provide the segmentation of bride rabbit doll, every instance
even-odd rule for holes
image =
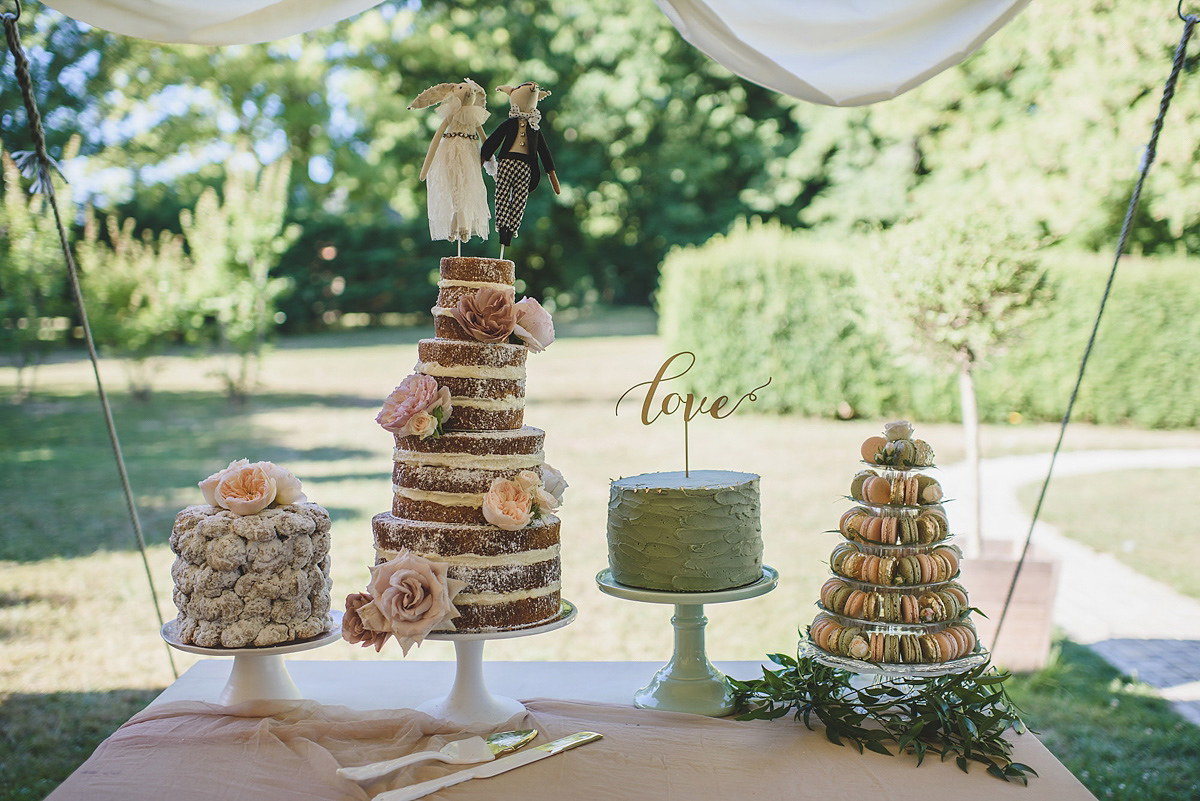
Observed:
[[[467,77],[462,83],[442,83],[421,92],[409,107],[414,110],[435,105],[442,121],[434,136],[421,169],[420,179],[427,182],[428,218],[431,239],[453,241],[461,244],[474,236],[487,240],[490,216],[488,200],[480,165],[480,149],[484,134],[482,124],[490,116],[486,109],[486,93],[479,84]]]

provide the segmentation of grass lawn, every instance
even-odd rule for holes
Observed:
[[[1147,686],[1130,682],[1090,649],[1063,641],[1057,661],[1038,673],[1014,678],[1006,686],[1030,727],[1037,732],[1039,739],[1100,799],[1127,799],[1139,801],[1184,801],[1200,799],[1200,729],[1174,714],[1165,701],[1153,695]]]
[[[1200,573],[1193,567],[1200,562],[1200,538],[1191,527],[1200,513],[1200,493],[1193,494],[1200,485],[1200,469],[1182,468],[1107,472],[1052,480],[1040,519],[1054,526],[1062,533],[1100,552],[1107,553],[1137,571],[1170,585],[1182,594],[1200,600]],[[1025,486],[1017,493],[1024,507],[1033,511],[1041,485]],[[1104,509],[1106,514],[1096,515],[1094,509]]]
[[[283,343],[263,361],[261,390],[248,406],[231,407],[217,394],[210,363],[183,357],[163,358],[157,366],[156,397],[146,405],[130,401],[118,361],[103,364],[147,542],[158,598],[152,599],[128,520],[86,360],[69,359],[41,368],[35,398],[20,406],[0,402],[0,482],[4,519],[0,538],[0,800],[40,798],[82,760],[94,745],[173,678],[170,659],[181,672],[197,657],[169,651],[161,641],[152,603],[172,618],[168,537],[175,512],[201,500],[196,482],[236,458],[275,460],[299,475],[309,496],[333,514],[334,598],[363,588],[372,554],[369,518],[390,506],[391,438],[372,421],[381,400],[416,362],[416,340],[429,332],[380,330],[297,338]],[[651,379],[666,356],[647,316],[628,315],[561,326],[561,340],[529,360],[526,422],[547,431],[546,457],[571,483],[562,512],[564,594],[581,609],[576,623],[551,635],[490,643],[489,660],[668,660],[671,650],[670,609],[618,600],[597,591],[593,576],[607,564],[605,524],[609,479],[643,472],[683,468],[682,423],[676,416],[646,427],[638,420],[640,392],[615,411],[616,399],[629,387]],[[797,628],[810,622],[836,525],[863,438],[880,431],[881,421],[834,422],[739,413],[726,420],[696,419],[690,427],[691,467],[748,470],[762,475],[765,560],[782,574],[778,590],[755,600],[706,607],[708,652],[713,659],[753,659],[794,648]],[[1158,432],[1077,426],[1068,437],[1067,448],[1200,447],[1200,432]],[[1046,451],[1054,444],[1057,426],[987,427],[983,451],[989,455]],[[942,464],[961,460],[960,431],[955,425],[928,425],[917,429],[937,450]],[[339,642],[296,658],[399,660],[398,648],[378,654]],[[453,660],[451,644],[429,642],[407,659]],[[0,400],[15,384],[14,370],[0,367]],[[1174,537],[1159,544],[1176,554]]]

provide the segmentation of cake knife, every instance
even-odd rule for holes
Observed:
[[[338,776],[358,782],[371,781],[388,775],[405,766],[432,759],[452,764],[468,764],[491,761],[498,756],[518,750],[537,736],[537,730],[526,729],[496,733],[490,736],[486,740],[477,736],[448,743],[439,750],[421,751],[396,758],[337,770]]]
[[[600,739],[602,735],[595,732],[579,732],[542,745],[473,767],[455,772],[443,777],[384,792],[374,797],[374,801],[413,801],[435,791],[475,778],[488,778],[537,761],[587,743]]]

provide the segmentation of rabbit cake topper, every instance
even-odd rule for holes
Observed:
[[[479,160],[480,144],[484,136],[482,124],[489,116],[486,107],[486,91],[469,77],[460,83],[441,83],[421,92],[408,108],[419,109],[435,105],[442,120],[431,142],[419,178],[427,183],[427,207],[431,240],[457,241],[461,253],[461,244],[473,236],[488,239],[490,212]]]
[[[481,161],[485,162],[495,156],[497,163],[495,178],[495,204],[496,226],[501,246],[500,254],[502,259],[504,249],[518,233],[530,192],[538,186],[544,169],[556,195],[561,192],[550,150],[541,130],[541,113],[537,108],[538,102],[552,93],[531,81],[515,86],[504,85],[496,88],[509,96],[510,106],[509,117],[496,128],[484,143],[481,153]]]

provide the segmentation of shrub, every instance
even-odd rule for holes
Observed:
[[[711,396],[756,387],[770,375],[774,380],[750,409],[817,416],[908,417],[931,422],[960,419],[958,393],[953,377],[915,363],[898,351],[898,340],[879,333],[867,321],[886,320],[891,310],[879,303],[869,304],[855,286],[855,261],[870,252],[864,239],[825,240],[775,224],[740,223],[727,235],[715,236],[706,245],[673,250],[663,264],[658,301],[661,331],[670,350],[696,352],[698,364],[683,378],[693,391]],[[1200,306],[1200,288],[1192,279],[1196,261],[1182,258],[1129,258],[1118,275],[1076,409],[1075,419],[1110,424],[1129,422],[1147,427],[1188,427],[1200,422],[1200,322],[1193,310]],[[1000,423],[1015,413],[1028,420],[1058,421],[1064,413],[1112,259],[1104,255],[1050,251],[1044,259],[1055,294],[1044,316],[1021,326],[1010,349],[979,366],[978,387],[981,419]]]

